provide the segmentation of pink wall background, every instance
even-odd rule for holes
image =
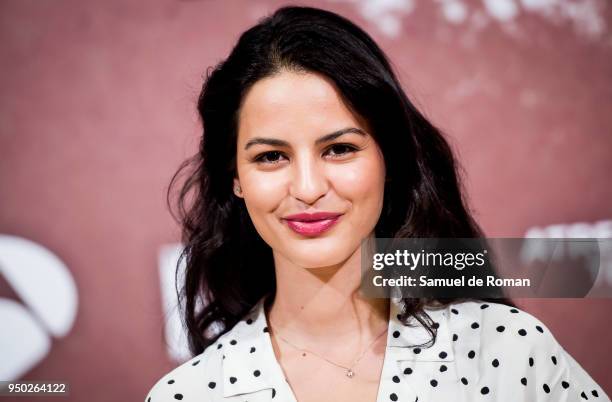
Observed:
[[[27,380],[66,380],[72,385],[70,401],[142,400],[156,379],[176,365],[166,354],[157,257],[161,246],[178,241],[179,231],[165,208],[165,189],[178,164],[197,149],[199,130],[195,104],[206,68],[224,58],[241,32],[284,2],[271,0],[234,1],[186,0],[127,1],[123,2],[2,0],[0,6],[0,232],[39,242],[60,257],[69,268],[79,291],[78,313],[72,330],[63,338],[54,339],[49,355],[22,377]],[[592,223],[612,218],[612,82],[612,8],[607,1],[462,1],[441,2],[397,0],[391,2],[322,0],[301,3],[337,11],[366,28],[389,54],[409,95],[439,127],[448,133],[465,170],[467,190],[476,216],[489,236],[523,236],[530,227],[579,222]],[[560,342],[607,392],[612,393],[610,300],[525,300],[518,303],[549,326]],[[0,273],[0,297],[17,298]]]

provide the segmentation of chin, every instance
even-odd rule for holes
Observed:
[[[305,269],[312,270],[326,267],[335,265],[343,261],[342,259],[336,260],[330,260],[318,259],[314,261],[311,259],[307,259],[309,260],[294,261],[297,265]]]
[[[327,242],[330,244],[323,244],[323,242],[313,242],[309,245],[301,244],[296,245],[296,248],[291,251],[287,255],[292,262],[297,265],[309,269],[320,268],[339,264],[347,260],[355,252],[355,248],[350,247],[346,244],[339,244],[335,242]],[[358,243],[357,248],[360,247]]]

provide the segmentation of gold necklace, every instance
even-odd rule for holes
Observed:
[[[302,347],[297,346],[289,341],[283,337],[271,326],[274,335],[275,335],[288,344],[294,348],[302,352],[302,356],[306,356],[306,351],[338,367],[342,368],[346,370],[346,376],[350,378],[354,377],[356,373],[353,369],[365,354],[380,337],[387,332],[388,328],[387,328],[376,337],[361,354],[358,358],[354,360],[352,364],[348,367],[341,365],[330,360],[316,353]],[[272,324],[271,319],[269,324]]]

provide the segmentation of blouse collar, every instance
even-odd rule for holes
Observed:
[[[264,309],[265,295],[256,304],[233,329],[218,339],[212,347],[223,348],[223,396],[226,397],[259,391],[265,389],[277,387],[276,380],[285,376],[275,357]],[[429,345],[430,335],[421,324],[413,320],[412,326],[405,326],[397,317],[402,310],[401,299],[392,299],[390,299],[389,322],[385,360],[390,359],[397,361],[431,361],[448,362],[454,360],[454,354],[449,326],[449,308],[440,309],[426,308],[427,313],[438,327],[435,345]],[[238,378],[238,373],[248,373],[246,376],[242,375]]]

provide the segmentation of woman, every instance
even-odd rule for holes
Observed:
[[[364,31],[338,15],[316,8],[284,7],[243,34],[228,58],[216,67],[205,81],[198,105],[204,131],[199,153],[190,162],[196,167],[180,194],[187,271],[181,295],[193,358],[162,377],[147,395],[146,401],[323,401],[540,400],[610,399],[555,340],[544,325],[526,313],[506,304],[480,301],[364,298],[358,291],[360,282],[360,243],[375,237],[481,237],[481,231],[468,213],[461,195],[453,155],[439,131],[416,109],[403,92],[383,52]],[[195,197],[188,208],[184,203],[192,189]]]

